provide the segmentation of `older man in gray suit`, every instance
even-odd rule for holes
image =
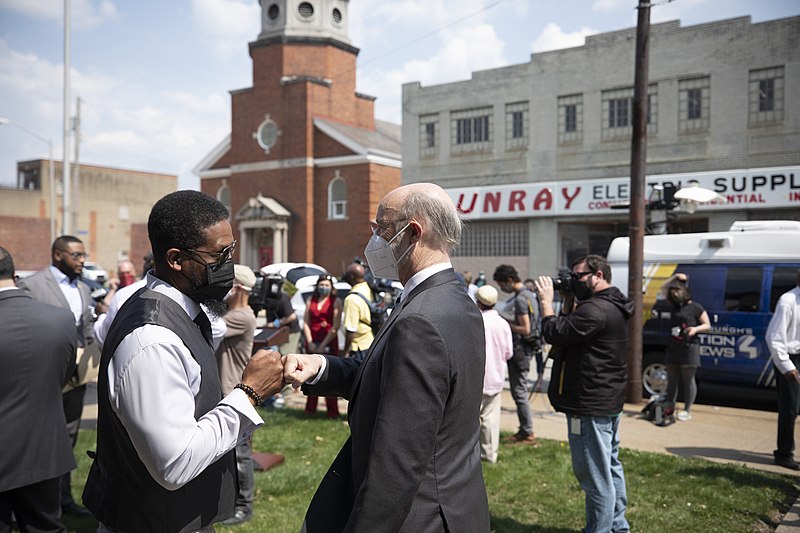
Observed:
[[[448,531],[489,532],[490,521],[479,451],[479,420],[485,361],[484,326],[479,311],[457,279],[448,255],[460,241],[461,223],[455,205],[444,190],[433,184],[417,183],[394,189],[381,201],[365,253],[374,276],[400,280],[405,287],[401,300],[374,340],[364,360],[316,355],[288,355],[285,360],[285,378],[295,386],[308,381],[303,392],[324,396],[342,396],[350,401],[348,415],[351,435],[321,483],[306,513],[305,532],[391,532],[436,533]]]
[[[0,246],[0,329],[0,402],[0,505],[0,531],[11,531],[11,515],[13,511],[21,531],[66,531],[60,521],[60,476],[76,467],[65,427],[65,419],[62,410],[58,408],[61,401],[61,390],[74,371],[77,337],[73,317],[68,311],[37,302],[14,285],[14,268],[12,256]]]
[[[51,251],[52,265],[18,282],[17,286],[31,295],[35,300],[71,311],[77,330],[79,346],[84,349],[94,342],[93,333],[93,315],[91,305],[91,289],[80,279],[86,257],[83,243],[76,237],[66,235],[57,238],[52,245]],[[74,447],[77,439],[86,386],[82,385],[65,391],[62,400],[69,436]],[[71,486],[70,471],[62,476],[61,503],[63,514],[78,516],[89,516],[88,510],[76,504],[71,494]]]

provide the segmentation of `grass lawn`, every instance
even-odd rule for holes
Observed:
[[[773,531],[800,492],[794,477],[764,472],[740,466],[623,449],[621,458],[625,468],[629,501],[628,518],[634,532],[715,532],[724,533]],[[272,470],[256,473],[256,493],[254,515],[251,521],[236,527],[218,527],[217,531],[286,533],[299,531],[306,508],[316,488],[349,432],[345,423],[321,418],[306,418],[300,410],[263,411],[266,423],[254,436],[254,450],[283,454],[286,462]],[[483,464],[493,531],[500,533],[533,532],[579,532],[583,524],[583,494],[571,471],[570,454],[566,443],[543,440],[540,448],[519,445],[502,447],[497,465]],[[73,475],[73,489],[78,502],[88,472],[89,460],[83,451],[94,448],[95,431],[81,430],[76,451],[78,469]],[[64,520],[70,531],[84,533],[93,532],[97,524],[91,520],[75,520],[68,517]]]

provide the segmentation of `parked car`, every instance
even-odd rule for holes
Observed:
[[[106,270],[101,267],[96,263],[87,261],[84,264],[82,277],[95,281],[101,284],[105,283],[108,279],[108,274]]]
[[[664,394],[667,387],[667,374],[665,364],[665,350],[670,338],[670,308],[660,296],[660,286],[676,272],[686,273],[693,300],[705,307],[711,322],[711,330],[698,335],[701,365],[696,374],[699,389],[704,383],[767,390],[775,387],[776,374],[765,340],[765,333],[778,298],[796,285],[796,274],[800,266],[800,221],[746,221],[734,223],[728,232],[694,233],[644,237],[643,294],[644,313],[642,375],[644,394]],[[627,237],[612,241],[608,254],[614,284],[627,294],[629,242]]]

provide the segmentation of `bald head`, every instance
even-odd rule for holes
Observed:
[[[346,278],[351,285],[355,285],[356,284],[364,281],[365,277],[365,269],[361,264],[357,263],[351,263],[347,268],[345,274]]]
[[[436,184],[428,183],[414,183],[397,188],[386,195],[379,206],[379,215],[383,211],[392,219],[405,222],[415,219],[424,224],[427,230],[423,236],[423,242],[431,248],[445,253],[449,255],[460,242],[462,225],[456,206],[445,190]]]

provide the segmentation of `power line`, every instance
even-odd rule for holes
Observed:
[[[368,60],[361,63],[361,67],[365,66],[394,53],[400,50],[407,48],[416,43],[439,33],[444,30],[457,25],[464,21],[491,9],[498,5],[509,0],[499,0],[479,10],[457,19],[452,22],[413,39],[371,59]],[[350,70],[342,71],[346,73],[349,71]]]

